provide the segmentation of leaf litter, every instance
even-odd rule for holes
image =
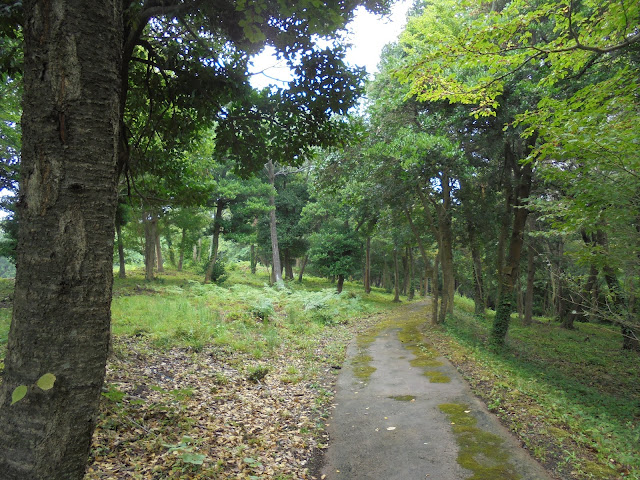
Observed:
[[[178,347],[158,352],[143,338],[121,336],[114,338],[114,353],[109,360],[97,427],[93,438],[90,462],[84,480],[113,479],[251,479],[271,478],[312,480],[317,478],[318,464],[328,440],[325,421],[333,394],[336,358],[324,351],[331,342],[346,343],[353,333],[352,328],[363,328],[362,324],[333,329],[316,344],[312,355],[289,351],[285,344],[266,360],[257,360],[248,353],[232,351],[227,347],[210,346],[197,351]],[[257,379],[250,374],[257,371],[266,372]],[[307,373],[292,378],[291,370]]]

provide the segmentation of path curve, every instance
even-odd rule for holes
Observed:
[[[361,336],[350,344],[345,363],[338,378],[332,416],[328,422],[329,446],[325,455],[321,478],[327,480],[538,480],[552,480],[546,472],[471,392],[469,387],[452,364],[432,350],[417,331],[427,318],[428,304],[421,302],[406,305],[398,309],[368,335]]]

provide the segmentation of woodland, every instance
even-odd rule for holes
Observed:
[[[137,419],[147,401],[185,419],[194,390],[158,384],[154,393],[135,391],[127,369],[170,364],[186,378],[198,374],[178,358],[188,354],[198,366],[219,358],[211,392],[223,412],[230,385],[258,385],[271,372],[270,388],[316,386],[309,391],[282,394],[283,399],[310,398],[301,428],[321,439],[311,404],[330,400],[330,390],[304,362],[285,365],[280,347],[308,353],[305,361],[322,358],[324,375],[339,363],[346,341],[369,315],[408,301],[431,299],[425,327],[433,342],[463,370],[476,391],[558,478],[638,478],[638,369],[640,350],[640,153],[640,4],[637,0],[415,1],[398,41],[385,47],[375,76],[344,62],[343,30],[358,7],[384,15],[392,2],[381,0],[320,2],[163,0],[94,2],[68,0],[55,3],[15,0],[0,6],[0,139],[3,197],[2,271],[13,280],[2,284],[0,339],[0,469],[6,478],[61,479],[102,478],[90,464],[120,448],[176,453],[159,478],[263,478],[312,478],[308,472],[280,470],[240,450],[213,460],[189,434],[190,420],[170,434]],[[250,59],[267,45],[294,73],[288,84],[256,90],[250,84]],[[527,383],[546,366],[556,393],[544,399]],[[196,323],[162,326],[163,307]],[[109,438],[110,424],[135,434],[130,438]],[[148,445],[139,439],[154,428],[161,430]],[[558,394],[590,399],[580,407]],[[156,478],[148,471],[120,478]],[[547,419],[536,401],[554,411]],[[267,408],[291,411],[291,403]]]

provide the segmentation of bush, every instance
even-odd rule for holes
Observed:
[[[222,257],[218,257],[215,264],[214,264],[211,277],[211,281],[219,285],[223,283],[227,280],[228,276],[227,271],[227,263]],[[205,274],[209,265],[209,260],[205,260],[202,265],[201,270],[202,274]]]

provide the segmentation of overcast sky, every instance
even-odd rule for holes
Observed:
[[[377,16],[369,13],[363,8],[358,8],[354,21],[349,25],[347,39],[352,45],[346,57],[350,64],[365,67],[369,74],[376,73],[381,51],[384,45],[397,40],[399,34],[404,27],[406,20],[406,14],[413,0],[402,0],[393,5],[391,16],[386,18]],[[284,81],[290,78],[288,69],[277,63],[272,51],[268,50],[261,55],[254,58],[254,65],[253,72],[262,72],[253,75],[251,83],[256,88],[262,88],[271,84],[278,84],[277,80]]]

